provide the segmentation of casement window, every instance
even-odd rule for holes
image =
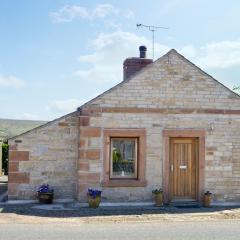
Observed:
[[[111,137],[110,155],[111,153],[110,160],[110,179],[124,178],[137,179],[138,165],[138,138],[114,138],[116,137],[112,138]]]
[[[145,175],[145,152],[146,148],[145,143],[145,129],[104,129],[104,166],[103,185],[109,187],[135,187],[146,186]]]

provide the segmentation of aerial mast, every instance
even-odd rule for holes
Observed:
[[[136,25],[138,28],[143,27],[148,28],[148,30],[152,32],[152,53],[153,57],[152,57],[154,61],[154,52],[155,36],[155,31],[157,31],[157,29],[168,29],[170,28],[159,26],[155,26],[140,24],[136,24]]]

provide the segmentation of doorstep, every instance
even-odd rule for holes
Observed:
[[[201,204],[199,202],[195,201],[174,201],[169,204],[169,205],[173,207],[182,208],[200,208],[201,206]]]

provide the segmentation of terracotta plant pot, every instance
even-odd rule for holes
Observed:
[[[154,194],[155,206],[159,207],[162,206],[163,206],[163,193],[156,193],[158,194]]]
[[[212,197],[213,196],[209,195],[204,194],[203,199],[203,206],[206,207],[210,207],[211,205]]]
[[[38,193],[37,198],[38,196],[39,203],[47,204],[51,204],[53,202],[54,194],[52,193]]]
[[[98,196],[94,198],[90,196],[88,196],[88,200],[89,208],[94,208],[95,209],[99,207],[101,201],[101,197],[99,196]]]

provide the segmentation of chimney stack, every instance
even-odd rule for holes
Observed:
[[[151,59],[147,59],[146,56],[147,49],[146,46],[140,46],[139,49],[140,54],[139,57],[135,57],[129,58],[126,59],[123,64],[123,73],[124,81],[128,80],[129,79],[138,72],[142,69],[149,64],[153,62],[153,60]]]

